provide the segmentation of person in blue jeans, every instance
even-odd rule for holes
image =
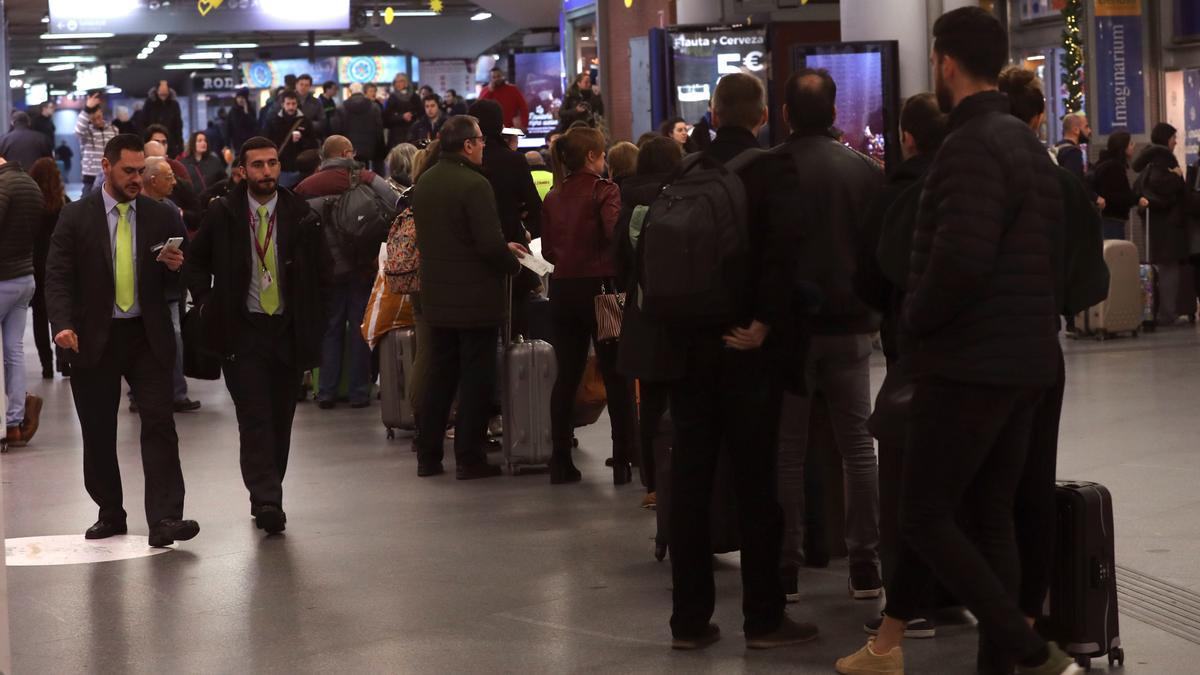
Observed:
[[[0,158],[0,330],[3,340],[5,390],[7,398],[5,442],[10,446],[21,446],[28,442],[36,430],[41,398],[31,397],[30,410],[26,409],[26,373],[23,344],[29,307],[35,291],[33,259],[34,227],[40,224],[45,200],[36,182],[15,163],[6,163]]]

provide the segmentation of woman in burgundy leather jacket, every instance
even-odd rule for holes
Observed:
[[[550,299],[558,373],[551,400],[553,446],[551,483],[577,482],[581,477],[571,458],[572,434],[572,407],[587,362],[589,342],[593,343],[608,396],[608,408],[612,427],[614,484],[624,484],[632,478],[629,462],[634,453],[636,424],[632,387],[616,370],[617,341],[598,341],[594,299],[605,286],[612,292],[615,277],[613,231],[620,212],[620,191],[614,184],[600,176],[605,167],[605,140],[602,133],[592,128],[575,128],[555,141],[552,149],[557,161],[568,176],[548,194],[542,206],[543,255],[556,266],[550,281]]]

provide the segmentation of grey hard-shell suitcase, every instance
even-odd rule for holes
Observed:
[[[380,402],[383,425],[387,428],[387,438],[394,438],[396,429],[410,430],[415,428],[413,410],[407,396],[413,372],[413,366],[416,350],[415,331],[411,328],[399,328],[387,332],[379,344],[380,354]]]
[[[1105,300],[1078,315],[1075,320],[1075,327],[1081,334],[1102,340],[1114,335],[1125,333],[1135,336],[1141,331],[1144,315],[1144,295],[1139,273],[1138,253],[1134,243],[1121,240],[1109,240],[1104,242],[1103,256],[1108,269],[1110,278],[1108,295]]]
[[[505,464],[514,475],[524,466],[548,465],[552,451],[550,408],[551,395],[557,375],[557,366],[554,348],[547,342],[540,340],[526,340],[520,335],[506,346],[503,361],[503,377],[502,406],[504,429],[502,447]]]

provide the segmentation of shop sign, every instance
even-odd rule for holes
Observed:
[[[109,32],[119,34],[142,34],[158,32],[171,34],[241,33],[255,31],[289,31],[345,30],[350,28],[350,0],[323,0],[300,3],[299,7],[289,0],[177,0],[173,2],[151,1],[97,2],[93,0],[49,0],[49,29],[53,33]]]
[[[1101,136],[1111,134],[1115,128],[1124,128],[1134,135],[1145,134],[1145,79],[1143,46],[1144,22],[1142,16],[1142,0],[1095,0],[1095,24],[1096,46],[1093,60],[1098,88],[1095,98],[1098,110],[1098,131]]]
[[[218,92],[224,92],[236,90],[240,83],[240,79],[237,75],[227,74],[212,74],[208,75],[196,75],[192,77],[193,91],[197,93]]]

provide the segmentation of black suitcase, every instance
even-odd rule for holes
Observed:
[[[1058,481],[1056,489],[1056,548],[1043,635],[1055,641],[1083,667],[1089,669],[1091,658],[1107,656],[1110,665],[1125,663],[1119,635],[1112,501],[1109,491],[1100,484],[1078,481]]]

